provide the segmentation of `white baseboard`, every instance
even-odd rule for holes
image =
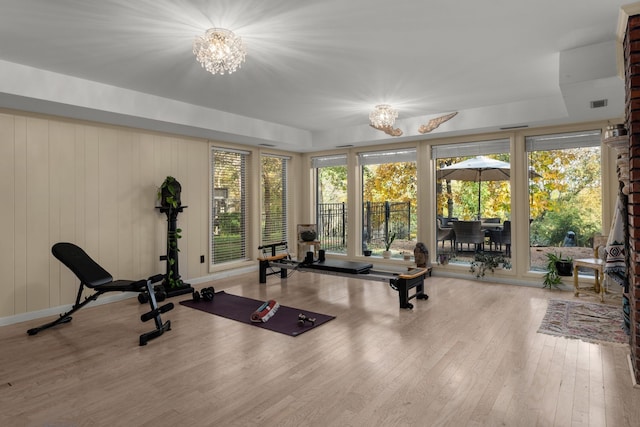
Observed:
[[[68,304],[55,307],[51,307],[46,309],[28,312],[5,317],[0,317],[0,327],[46,317],[54,316],[64,313],[72,308],[72,304]],[[220,279],[242,274],[257,270],[256,265],[242,268],[215,273],[207,276],[185,280],[187,282],[192,285],[196,285],[213,281]],[[115,293],[111,295],[104,295],[88,304],[87,307],[101,305],[115,302],[130,298],[138,297],[133,293]]]
[[[0,326],[5,326],[13,324],[32,320],[61,314],[71,309],[73,304],[61,305],[63,306],[51,307],[46,309],[17,314],[18,315],[9,316],[0,318]],[[121,293],[107,296],[103,296],[94,301],[90,302],[86,307],[102,305],[134,297],[136,297],[136,295],[132,293]]]

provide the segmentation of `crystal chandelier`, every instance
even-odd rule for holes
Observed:
[[[241,38],[236,35],[230,30],[219,28],[211,28],[202,36],[196,37],[193,44],[193,52],[197,59],[206,70],[213,74],[219,74],[232,73],[238,69],[245,60],[246,50]]]
[[[370,123],[374,127],[380,129],[388,128],[394,126],[395,120],[398,116],[398,112],[389,105],[385,104],[381,104],[376,106],[369,116]]]

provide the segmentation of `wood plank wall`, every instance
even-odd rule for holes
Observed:
[[[188,207],[178,219],[179,227],[184,229],[180,247],[180,273],[184,279],[208,276],[208,262],[200,264],[200,255],[208,256],[208,207],[209,142],[205,140],[185,138],[131,129],[54,118],[3,112],[0,116],[0,201],[0,223],[4,231],[0,240],[0,318],[73,303],[78,285],[75,276],[51,255],[50,248],[57,241],[71,241],[82,247],[116,278],[138,279],[153,274],[165,272],[166,265],[158,258],[166,252],[166,217],[155,210],[157,189],[167,175],[175,176],[183,186],[182,201]]]

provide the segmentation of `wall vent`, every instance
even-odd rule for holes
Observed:
[[[602,99],[600,100],[595,100],[590,102],[590,108],[594,109],[595,108],[602,108],[607,106],[608,102],[608,100],[606,99]]]

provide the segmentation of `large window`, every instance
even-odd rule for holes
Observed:
[[[316,173],[316,197],[317,203],[316,220],[321,248],[331,253],[346,253],[347,245],[347,155],[332,155],[312,158],[312,165]]]
[[[235,150],[212,147],[211,164],[212,217],[211,255],[212,265],[247,259],[246,248],[247,213],[246,208],[246,168],[247,158],[249,153]]]
[[[417,234],[416,200],[417,192],[417,180],[416,149],[400,149],[394,150],[360,153],[359,159],[362,175],[362,199],[363,203],[362,214],[363,233],[362,238],[362,251],[371,251],[371,255],[382,255],[388,245],[393,258],[401,258],[404,252],[412,253],[415,246]]]
[[[530,169],[540,176],[530,178],[530,226],[531,266],[532,270],[545,270],[548,261],[547,253],[554,253],[565,258],[592,257],[593,236],[601,233],[602,215],[600,130],[536,136],[526,137],[526,145]]]
[[[436,161],[436,206],[437,252],[458,262],[471,262],[478,251],[498,253],[506,257],[511,257],[510,229],[511,225],[511,173],[509,147],[509,139],[434,146],[432,154]]]
[[[261,244],[269,244],[287,241],[287,169],[288,159],[285,157],[270,155],[263,155],[261,159],[261,186],[262,190],[261,211]]]

